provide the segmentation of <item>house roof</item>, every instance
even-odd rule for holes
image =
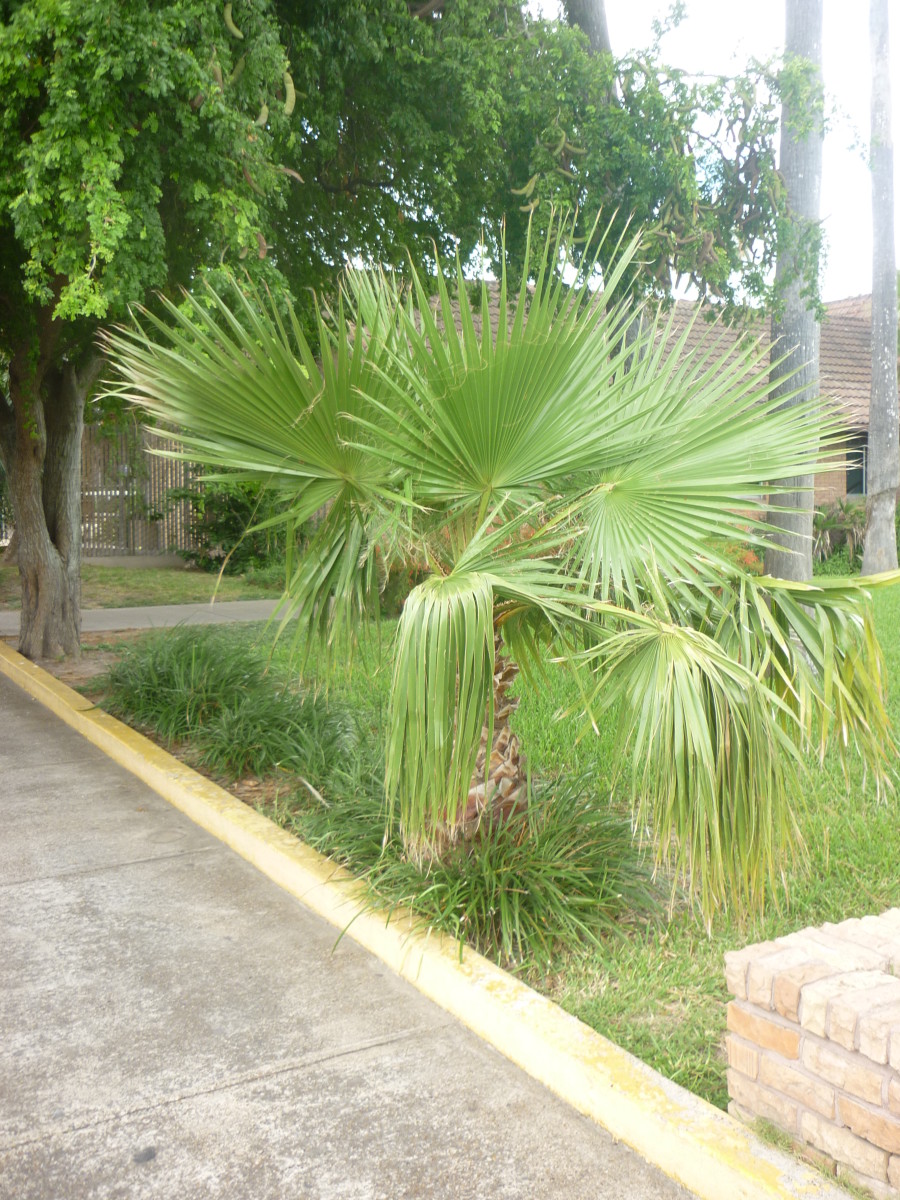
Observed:
[[[822,323],[820,343],[820,392],[824,399],[836,401],[849,427],[864,431],[868,425],[871,379],[871,296],[863,295],[827,303]],[[721,351],[738,343],[742,337],[759,338],[764,345],[771,341],[771,319],[749,315],[740,325],[711,324],[701,318],[693,321],[687,338],[686,351],[716,341]],[[664,319],[672,318],[672,338],[681,336],[696,314],[696,301],[678,300]],[[496,285],[489,288],[489,309],[492,328],[495,334],[499,323],[499,290]],[[475,328],[480,332],[480,317],[475,305]],[[458,324],[458,304],[453,300],[454,315]],[[516,297],[512,294],[509,304],[514,305]]]
[[[821,328],[819,377],[820,391],[824,399],[836,401],[850,426],[859,430],[868,427],[871,380],[871,296],[863,295],[827,303]],[[698,346],[710,338],[722,339],[723,348],[730,343],[735,346],[742,336],[759,337],[764,344],[771,341],[771,319],[746,320],[741,326],[711,326],[701,319],[695,321],[688,335],[687,349]],[[696,313],[696,302],[680,300],[673,306],[673,334],[682,333]]]
[[[820,356],[820,388],[823,394],[835,398],[847,414],[848,422],[857,427],[864,428],[868,427],[871,384],[871,296],[863,295],[826,304],[826,316],[822,325]]]

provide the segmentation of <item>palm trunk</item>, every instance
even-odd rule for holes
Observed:
[[[872,369],[867,472],[867,526],[862,566],[865,575],[897,568],[898,563],[895,526],[896,497],[900,479],[900,452],[898,418],[897,351],[897,284],[894,236],[894,194],[889,57],[889,25],[888,0],[870,0],[870,29],[873,76],[871,106],[871,148],[873,243],[872,333],[871,355]]]
[[[785,405],[801,403],[818,395],[820,326],[804,294],[810,283],[817,283],[818,263],[804,270],[799,246],[819,220],[823,136],[821,82],[822,0],[786,0],[786,56],[806,60],[812,67],[813,95],[804,97],[799,104],[786,98],[782,108],[780,170],[786,186],[791,223],[777,256],[776,281],[783,289],[784,314],[773,323],[773,361],[789,356],[775,369],[776,377],[791,375],[787,383],[774,389],[773,395],[785,394]],[[771,511],[768,520],[774,530],[764,559],[767,574],[800,582],[812,578],[812,547],[813,479],[812,475],[778,480],[770,496],[770,503],[787,511]],[[802,389],[797,396],[788,396],[798,388]]]
[[[518,674],[518,666],[503,653],[501,637],[495,637],[495,669],[493,683],[494,720],[489,755],[488,750],[489,727],[485,723],[475,768],[469,789],[462,824],[463,837],[473,836],[487,812],[494,819],[505,819],[524,806],[527,800],[527,784],[526,763],[520,752],[518,737],[511,729],[510,719],[518,704],[518,699],[508,696],[508,689]]]

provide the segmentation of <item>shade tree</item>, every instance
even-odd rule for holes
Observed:
[[[77,652],[80,626],[80,443],[85,400],[102,369],[94,338],[100,324],[124,315],[130,303],[190,286],[203,269],[250,266],[258,275],[270,270],[267,236],[289,179],[275,153],[276,137],[286,149],[292,140],[286,90],[289,70],[277,27],[264,0],[243,0],[238,17],[205,0],[173,0],[156,4],[83,2],[76,4],[5,0],[0,6],[0,363],[0,461],[6,474],[16,524],[22,592],[20,649],[30,657]]]

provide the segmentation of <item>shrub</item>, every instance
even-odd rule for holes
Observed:
[[[112,710],[132,719],[166,742],[190,739],[196,762],[233,779],[251,773],[260,775],[278,768],[298,773],[321,773],[331,759],[352,749],[356,739],[355,724],[346,709],[314,692],[293,690],[285,675],[267,670],[265,655],[238,635],[224,630],[183,627],[155,633],[129,647],[108,676],[108,703]]]
[[[861,559],[851,560],[847,547],[842,546],[828,557],[823,559],[815,559],[813,563],[813,576],[849,577],[860,573]]]
[[[426,572],[416,567],[391,569],[386,582],[379,595],[381,612],[385,617],[392,618],[398,617],[409,594],[426,576]]]
[[[764,567],[762,559],[757,551],[747,543],[731,542],[722,547],[724,554],[738,569],[754,576],[762,575]]]
[[[529,788],[528,808],[508,819],[486,820],[475,836],[423,870],[409,862],[396,829],[385,831],[383,724],[375,710],[358,721],[343,704],[313,691],[294,691],[284,674],[268,667],[265,652],[248,641],[245,631],[182,627],[152,634],[129,647],[108,677],[107,704],[166,741],[188,741],[193,761],[229,778],[287,770],[301,777],[291,805],[276,812],[279,820],[321,851],[347,865],[367,882],[374,906],[407,907],[427,926],[449,933],[507,964],[547,960],[554,951],[598,944],[622,916],[652,909],[656,896],[647,862],[635,841],[629,819],[596,797],[586,777]]]
[[[527,809],[505,820],[486,821],[477,835],[421,870],[409,860],[395,831],[386,835],[382,757],[377,754],[333,775],[321,798],[307,801],[286,820],[309,844],[341,862],[366,880],[374,906],[406,907],[426,926],[461,939],[493,959],[511,965],[547,961],[556,950],[584,950],[615,930],[621,918],[654,910],[658,902],[649,866],[635,840],[629,819],[592,794],[588,778],[564,780],[531,788]]]
[[[273,564],[283,564],[285,553],[284,525],[262,530],[252,528],[273,515],[277,505],[274,499],[260,484],[241,481],[206,483],[198,488],[174,489],[167,494],[170,504],[186,500],[191,505],[191,531],[194,549],[179,551],[183,557],[202,569],[217,572],[224,568],[225,574],[241,574],[249,568],[265,568]]]
[[[821,574],[851,574],[862,548],[866,524],[865,502],[848,498],[836,500],[816,508],[813,515],[813,562],[826,562],[831,560],[839,549],[845,549],[851,570],[834,569],[815,572]]]

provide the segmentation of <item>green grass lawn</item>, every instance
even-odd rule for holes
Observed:
[[[82,570],[82,608],[108,608],[187,603],[207,603],[215,593],[217,600],[263,599],[279,595],[282,589],[280,573],[274,571],[243,576],[225,576],[217,583],[217,576],[203,571],[177,566],[160,568],[126,567],[112,567],[85,565]],[[7,610],[19,609],[21,604],[19,573],[17,567],[0,567],[0,608]]]
[[[722,956],[729,950],[826,921],[838,921],[900,905],[900,804],[895,794],[879,800],[864,784],[861,766],[854,764],[847,785],[837,761],[829,758],[822,764],[811,762],[796,799],[808,860],[786,865],[787,892],[772,896],[764,914],[741,923],[726,913],[715,919],[709,932],[680,898],[671,914],[630,920],[597,948],[582,949],[523,970],[526,978],[572,1013],[673,1080],[720,1106],[727,1104],[722,1046],[727,999]],[[611,727],[602,728],[598,737],[579,717],[563,715],[577,700],[577,691],[564,666],[549,663],[547,677],[533,690],[518,682],[522,702],[514,720],[532,767],[544,776],[590,773],[599,792],[621,808],[627,797],[612,768],[621,760]],[[380,639],[372,632],[342,671],[326,670],[322,656],[311,655],[310,671],[362,717],[376,735],[383,726],[390,681],[387,650],[394,624],[383,622]],[[889,704],[895,728],[900,728],[900,588],[875,593],[875,615],[890,680],[898,681]],[[302,829],[290,804],[272,813],[289,827]],[[248,628],[235,636],[258,640],[261,630]],[[273,653],[276,663],[289,655],[285,643]]]
[[[881,800],[863,786],[862,768],[856,763],[847,785],[838,762],[830,756],[823,765],[811,762],[798,803],[809,865],[795,864],[786,870],[787,896],[773,896],[764,915],[741,924],[725,914],[714,921],[708,936],[695,915],[683,909],[665,920],[629,930],[624,937],[610,941],[601,952],[557,961],[551,973],[531,979],[566,1009],[667,1076],[723,1108],[727,1102],[722,1044],[727,996],[722,963],[727,951],[827,921],[838,921],[900,905],[900,802],[895,794]],[[573,743],[580,726],[573,720],[553,721],[559,702],[568,699],[563,678],[550,687],[523,696],[519,717],[526,745],[538,747],[547,765],[594,762],[597,771],[608,776],[614,746],[609,735]],[[877,629],[885,655],[888,679],[894,682],[889,702],[894,729],[900,728],[900,588],[877,591],[874,601]]]

